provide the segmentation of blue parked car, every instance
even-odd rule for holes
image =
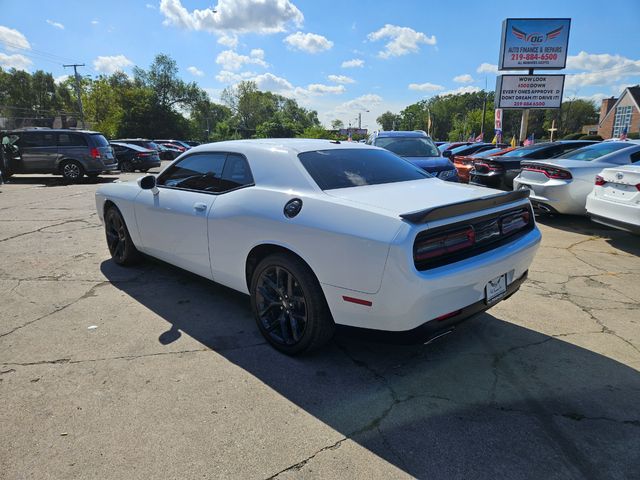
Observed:
[[[431,174],[443,180],[458,182],[458,178],[457,171],[453,163],[448,158],[443,157],[441,153],[428,135],[423,131],[381,131],[372,135],[367,143],[386,149],[406,159],[418,167]]]

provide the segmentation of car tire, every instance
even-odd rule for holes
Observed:
[[[128,160],[122,160],[120,168],[121,172],[134,172],[135,168],[134,170],[132,163]]]
[[[259,329],[266,340],[279,351],[289,355],[294,355],[315,350],[327,343],[334,335],[335,325],[319,282],[309,267],[297,257],[283,253],[268,255],[257,265],[252,276],[250,288],[252,310]]]
[[[123,217],[119,210],[114,205],[106,210],[104,219],[106,240],[109,251],[114,262],[119,265],[124,266],[134,265],[141,260],[141,254],[136,248],[131,238]]]
[[[60,163],[60,172],[65,180],[75,182],[81,180],[85,173],[84,169],[80,163],[72,160],[66,160]]]

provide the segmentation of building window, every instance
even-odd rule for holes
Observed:
[[[613,137],[619,137],[622,133],[625,127],[628,133],[631,124],[632,106],[625,106],[621,107],[616,107],[615,117],[614,124],[613,133]]]

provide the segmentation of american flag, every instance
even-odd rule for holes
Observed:
[[[483,140],[483,135],[484,135],[482,131],[477,137],[475,137],[474,141],[477,142],[482,142]]]
[[[532,145],[535,143],[534,138],[534,134],[532,133],[524,142],[524,144],[525,146]]]
[[[620,135],[619,140],[627,140],[628,127],[624,127]]]

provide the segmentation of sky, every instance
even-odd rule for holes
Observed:
[[[182,79],[197,82],[216,102],[223,89],[242,80],[254,80],[259,88],[294,98],[304,107],[317,110],[322,123],[327,127],[334,118],[356,127],[360,113],[363,128],[376,128],[376,118],[387,109],[396,113],[408,105],[436,95],[495,88],[502,21],[506,18],[572,18],[564,98],[587,98],[599,102],[602,98],[619,95],[626,86],[640,84],[640,0],[620,0],[609,5],[595,0],[538,0],[534,2],[494,1],[442,1],[222,0],[104,0],[3,0],[0,21],[0,67],[50,71],[59,82],[72,72],[62,64],[85,63],[78,73],[94,77],[120,70],[130,74],[133,66],[148,67],[157,53],[166,53],[176,59]]]

